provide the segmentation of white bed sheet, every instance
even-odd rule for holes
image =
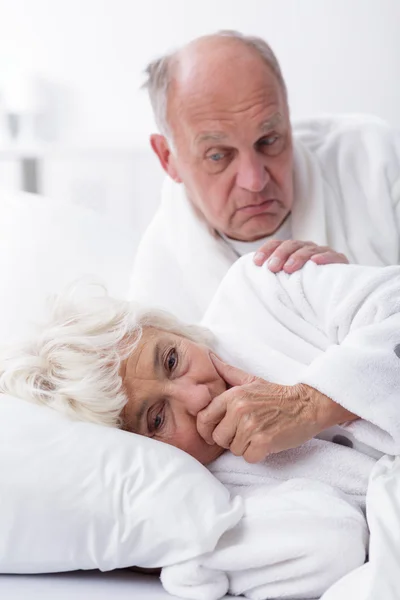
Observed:
[[[157,576],[134,573],[128,570],[122,570],[104,573],[97,571],[83,571],[68,573],[41,575],[0,575],[0,600],[166,600],[174,598],[178,600],[177,596],[170,596],[163,588]],[[357,600],[357,595],[355,591],[354,599],[352,594],[346,596],[345,600]],[[339,600],[340,596],[335,596],[333,600]],[[234,597],[226,595],[226,599]]]
[[[165,600],[173,598],[163,589],[157,576],[137,574],[127,570],[103,573],[96,571],[81,571],[77,572],[43,575],[0,575],[0,599],[5,600],[134,600]]]

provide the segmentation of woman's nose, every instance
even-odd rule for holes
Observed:
[[[206,385],[202,384],[183,386],[179,389],[179,400],[189,414],[196,417],[199,412],[208,406],[212,399],[209,391]]]

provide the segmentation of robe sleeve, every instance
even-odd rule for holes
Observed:
[[[310,262],[299,272],[291,276],[283,274],[277,276],[281,289],[284,293],[282,302],[292,304],[292,310],[326,334],[329,343],[327,349],[307,366],[300,381],[318,390],[362,419],[353,423],[345,425],[358,439],[387,454],[398,454],[400,450],[400,268],[396,266],[383,268],[348,265],[333,265],[318,267]]]

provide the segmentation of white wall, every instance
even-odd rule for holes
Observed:
[[[326,111],[363,111],[377,113],[400,127],[400,0],[199,0],[148,0],[144,2],[133,0],[0,0],[0,76],[12,66],[34,71],[58,88],[62,100],[63,140],[122,140],[145,147],[153,123],[145,94],[138,90],[142,78],[141,73],[147,61],[161,53],[196,36],[222,28],[235,28],[263,36],[271,43],[281,61],[288,84],[293,116]]]

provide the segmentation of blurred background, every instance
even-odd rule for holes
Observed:
[[[0,0],[0,188],[23,189],[47,195],[55,201],[61,200],[85,205],[131,227],[135,245],[159,202],[163,174],[148,144],[148,136],[155,128],[146,94],[140,89],[146,62],[198,36],[222,29],[234,29],[264,37],[271,44],[279,59],[288,85],[291,112],[293,118],[331,112],[366,112],[383,117],[396,127],[400,127],[400,0],[191,0],[13,0]]]

